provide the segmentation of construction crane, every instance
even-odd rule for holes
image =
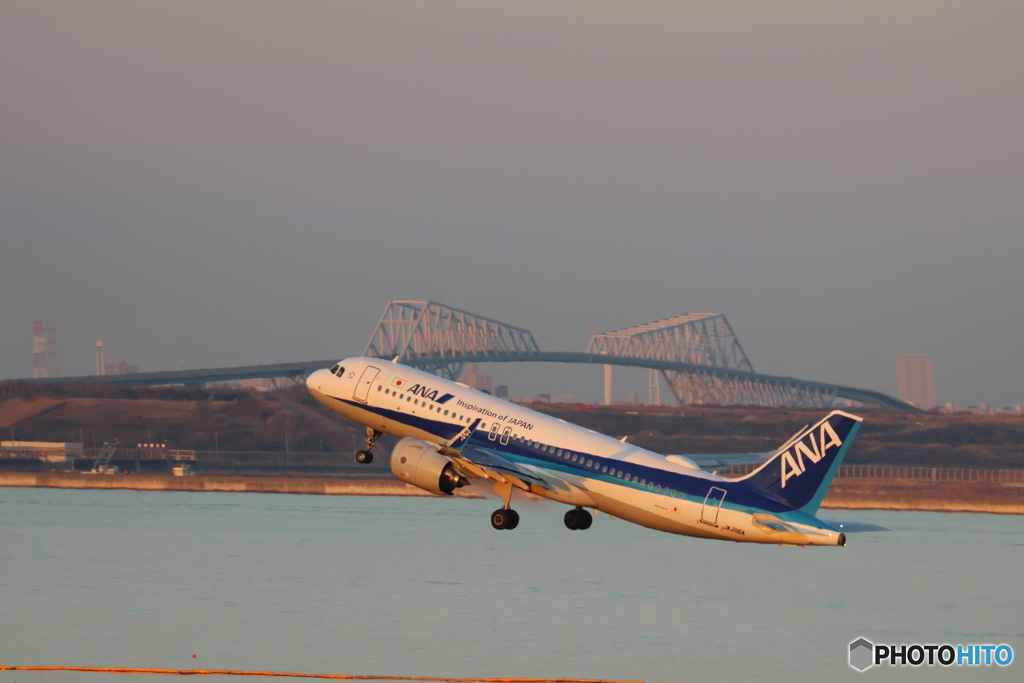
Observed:
[[[117,449],[118,445],[116,440],[103,443],[92,469],[88,472],[97,474],[104,473],[116,473],[116,468],[111,468],[110,461]]]

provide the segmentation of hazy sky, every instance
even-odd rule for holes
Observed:
[[[544,350],[583,350],[590,336],[582,312],[604,331],[688,312],[724,312],[758,371],[895,391],[895,355],[920,352],[934,357],[939,402],[1024,404],[1024,2],[513,2],[17,2],[0,1],[0,378],[31,375],[31,320],[55,320],[63,373],[92,374],[94,340],[104,339],[108,361],[118,357],[152,370],[340,357],[360,353],[387,300],[428,298],[529,328]],[[516,395],[547,392],[600,397],[598,367],[487,366]],[[645,390],[645,373],[617,371],[616,398]]]

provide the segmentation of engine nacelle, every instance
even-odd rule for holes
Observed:
[[[437,451],[435,446],[423,441],[411,438],[404,438],[398,442],[392,452],[390,460],[390,469],[394,476],[400,480],[436,494],[452,495],[455,489],[469,484],[468,480],[457,472],[449,459]]]

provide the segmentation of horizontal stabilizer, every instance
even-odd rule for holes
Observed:
[[[693,455],[685,455],[686,458],[696,464],[699,468],[707,471],[716,470],[723,470],[737,465],[754,464],[762,464],[774,454],[770,452],[768,453],[749,453],[727,454]]]

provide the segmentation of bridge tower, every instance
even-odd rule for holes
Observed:
[[[756,375],[725,315],[697,312],[593,336],[587,353],[624,358],[690,365],[685,369],[663,369],[658,371],[678,403],[682,405],[703,404],[821,407],[831,405],[836,393],[836,389],[822,385],[813,385],[795,380]],[[655,380],[649,378],[650,397],[655,396]]]
[[[387,305],[363,352],[365,356],[394,359],[399,362],[416,361],[417,367],[454,381],[462,374],[466,362],[463,358],[472,357],[475,362],[486,362],[489,356],[505,361],[540,353],[531,331],[430,301],[390,301]]]

